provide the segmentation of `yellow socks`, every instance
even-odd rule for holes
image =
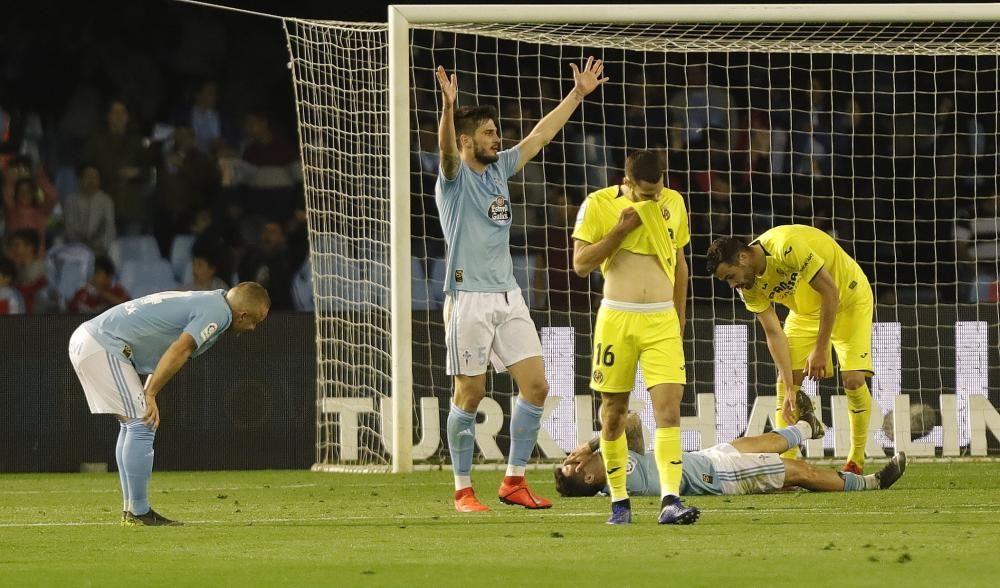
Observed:
[[[872,398],[867,384],[864,384],[856,390],[845,390],[848,400],[848,415],[851,433],[851,448],[848,459],[863,468],[865,461],[865,451],[868,427],[871,414],[871,408]]]
[[[616,440],[605,440],[602,434],[600,441],[601,456],[604,463],[612,501],[617,501],[627,499],[628,495],[626,487],[627,463],[628,459],[628,447],[624,431]]]
[[[680,485],[682,477],[682,464],[680,427],[668,427],[666,428],[656,428],[655,435],[654,455],[659,474],[661,491],[661,497],[669,494],[680,497]]]

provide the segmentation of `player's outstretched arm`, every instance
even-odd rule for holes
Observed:
[[[442,111],[439,125],[438,140],[441,159],[441,167],[446,178],[451,179],[455,178],[459,170],[461,163],[460,154],[458,148],[454,120],[454,110],[458,93],[457,77],[454,73],[449,77],[442,66],[437,66],[436,75],[442,94]]]
[[[686,317],[686,307],[687,293],[690,273],[684,248],[678,248],[676,255],[675,273],[673,279],[674,286],[673,291],[673,301],[678,316],[680,331],[682,340],[684,336]]]
[[[794,414],[796,410],[795,400],[795,385],[789,344],[773,306],[757,314],[757,318],[764,330],[769,350],[778,370],[780,379],[784,383],[786,391],[783,408],[783,415],[786,421],[790,423],[795,422]]]
[[[193,337],[186,332],[181,334],[175,342],[170,345],[159,361],[153,373],[147,381],[144,391],[147,409],[143,418],[147,425],[157,428],[160,422],[156,397],[169,380],[175,375],[189,358],[197,346]]]
[[[522,169],[529,161],[535,157],[544,146],[548,144],[565,125],[569,118],[584,98],[609,78],[603,76],[603,61],[590,56],[582,70],[574,63],[570,64],[574,78],[574,89],[562,100],[559,105],[540,120],[528,135],[519,144],[520,152],[517,170]]]

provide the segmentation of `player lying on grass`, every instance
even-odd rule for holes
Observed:
[[[823,426],[814,415],[811,403],[803,392],[799,391],[800,418],[794,425],[757,436],[741,438],[702,450],[683,454],[684,463],[681,490],[682,495],[735,495],[767,493],[795,486],[820,492],[853,491],[887,489],[901,477],[906,468],[906,457],[902,452],[893,457],[881,471],[869,476],[818,468],[800,460],[782,459],[779,454],[807,439],[817,439],[823,437]],[[575,449],[555,471],[556,490],[564,497],[591,496],[607,491],[606,476],[601,459],[596,454],[598,445],[596,439]],[[658,496],[660,491],[655,462],[646,455],[641,423],[636,413],[629,413],[626,429],[629,452],[627,471],[627,487],[630,495]]]

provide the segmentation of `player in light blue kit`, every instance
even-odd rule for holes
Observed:
[[[551,502],[534,494],[525,483],[524,470],[536,442],[547,389],[538,334],[514,277],[509,246],[511,206],[507,179],[521,170],[562,128],[585,97],[607,80],[603,75],[603,62],[590,57],[582,69],[571,63],[575,83],[571,92],[513,148],[502,152],[495,111],[486,106],[455,108],[459,86],[455,75],[448,76],[443,67],[437,67],[437,78],[442,91],[442,110],[438,137],[441,160],[434,196],[447,246],[444,317],[447,353],[446,372],[454,377],[454,396],[447,421],[447,436],[455,477],[455,509],[463,513],[489,510],[475,496],[471,481],[476,411],[486,392],[486,370],[491,361],[496,371],[509,370],[520,391],[511,416],[511,444],[508,469],[498,492],[500,501],[533,509],[551,507]]]
[[[201,292],[162,292],[117,305],[78,327],[69,340],[69,358],[80,380],[92,414],[113,414],[122,423],[115,452],[123,495],[122,525],[179,525],[154,511],[149,504],[148,488],[153,462],[153,442],[160,420],[156,396],[189,358],[201,355],[214,345],[227,329],[237,333],[253,330],[267,316],[271,301],[266,290],[257,282],[243,282],[230,289]],[[150,374],[143,386],[140,374]]]
[[[799,421],[791,426],[758,436],[742,438],[694,452],[685,452],[681,486],[681,495],[738,495],[768,493],[793,486],[820,492],[879,490],[889,488],[903,475],[906,465],[906,453],[899,452],[877,473],[865,476],[815,467],[805,461],[781,458],[780,453],[797,446],[805,439],[823,437],[823,427],[812,411],[812,402],[800,390],[798,404],[802,408]],[[601,491],[607,491],[606,476],[602,461],[596,454],[599,444],[597,438],[573,451],[563,464],[555,469],[556,489],[563,496],[592,496]],[[626,481],[629,494],[639,496],[660,496],[660,490],[656,463],[646,455],[641,423],[636,413],[630,413],[626,423],[626,437],[629,450]]]

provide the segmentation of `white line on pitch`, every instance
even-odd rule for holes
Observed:
[[[362,521],[375,522],[388,520],[399,522],[405,522],[409,520],[480,520],[484,521],[501,520],[507,517],[501,513],[495,512],[490,514],[483,513],[471,516],[467,514],[449,513],[438,515],[400,515],[381,519],[368,516],[318,516],[294,518],[265,518],[242,520],[194,520],[185,522],[192,525],[219,524],[230,526],[245,526],[249,524],[263,524],[329,521]],[[829,508],[811,508],[779,509],[721,509],[713,512],[727,516],[737,515],[752,516],[764,514],[776,514],[821,513],[826,512],[832,515],[873,515],[892,516],[910,514],[927,514],[933,512],[937,514],[997,514],[997,510],[993,508],[977,510],[949,510],[931,509],[892,511],[849,511],[839,510],[835,512]],[[25,523],[0,523],[0,528],[67,527],[94,526],[116,526],[121,524],[117,522],[47,522]],[[570,518],[607,516],[605,511],[598,512],[546,513],[544,517],[561,517]],[[995,505],[973,505],[990,507]]]

